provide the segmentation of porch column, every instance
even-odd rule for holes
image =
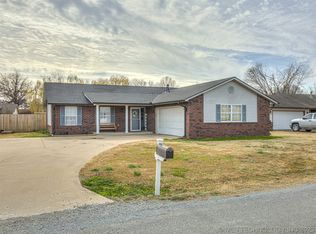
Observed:
[[[125,105],[125,133],[128,133],[129,126],[128,115],[128,105]]]
[[[100,127],[99,122],[100,124],[99,111],[99,105],[96,105],[96,134],[99,134],[100,132]]]

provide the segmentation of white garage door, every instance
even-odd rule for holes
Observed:
[[[185,120],[184,113],[184,108],[180,106],[174,106],[170,107],[159,107],[155,109],[156,119],[156,132],[159,134],[163,134],[179,136],[184,136],[184,124]]]
[[[273,111],[273,130],[289,130],[290,128],[290,126],[289,125],[292,119],[301,118],[304,114],[304,112],[300,111]]]

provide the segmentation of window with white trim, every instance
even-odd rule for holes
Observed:
[[[116,123],[115,122],[115,111],[114,107],[105,107],[101,106],[100,109],[99,115],[100,119],[100,124]]]
[[[226,105],[221,105],[221,122],[241,122],[242,120],[242,105],[230,105],[224,104]]]
[[[65,126],[73,126],[77,125],[77,107],[75,106],[65,106]]]

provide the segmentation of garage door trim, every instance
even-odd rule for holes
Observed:
[[[290,121],[293,119],[302,117],[304,114],[305,113],[304,110],[292,110],[289,109],[285,110],[272,110],[272,118],[273,130],[290,130]],[[285,115],[288,114],[288,116]]]

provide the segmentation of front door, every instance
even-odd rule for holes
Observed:
[[[131,108],[131,131],[141,131],[141,108]]]

